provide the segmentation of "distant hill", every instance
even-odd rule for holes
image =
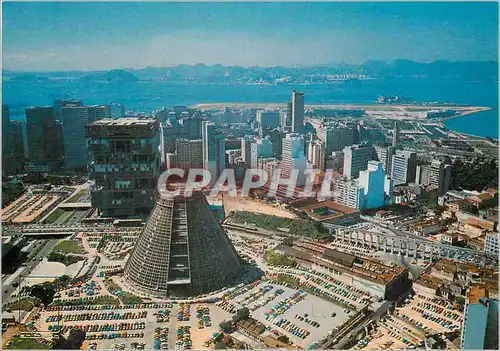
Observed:
[[[423,63],[401,59],[390,62],[378,61],[370,61],[357,65],[344,63],[301,67],[264,67],[254,66],[250,67],[197,64],[192,66],[184,64],[171,67],[149,67],[138,69],[115,69],[108,71],[80,72],[76,71],[66,72],[31,72],[27,73],[7,71],[2,72],[5,80],[28,80],[41,81],[46,78],[57,79],[64,78],[79,79],[85,82],[133,82],[139,80],[149,81],[154,80],[177,82],[226,83],[241,82],[245,83],[260,82],[277,82],[284,78],[288,82],[296,83],[326,81],[328,76],[335,75],[345,75],[366,76],[377,79],[405,77],[424,78],[456,78],[481,81],[498,81],[498,69],[497,62],[489,61],[465,62],[437,61],[429,63]]]
[[[168,80],[187,79],[206,81],[248,80],[267,80],[280,77],[290,77],[294,80],[313,75],[343,75],[347,74],[366,75],[375,78],[402,77],[429,77],[433,78],[446,77],[459,77],[474,80],[498,80],[498,67],[496,62],[461,62],[439,61],[428,63],[423,63],[407,60],[396,60],[391,62],[375,61],[369,61],[361,65],[341,64],[322,65],[307,67],[261,67],[257,66],[249,67],[213,65],[209,66],[204,64],[190,65],[180,65],[172,67],[149,67],[131,71],[138,76],[148,78],[163,77]]]
[[[86,76],[80,78],[80,80],[87,82],[134,82],[139,80],[139,78],[133,74],[124,70],[118,69],[114,69],[116,70],[111,70],[107,72],[101,73],[102,72],[94,73],[90,74]]]

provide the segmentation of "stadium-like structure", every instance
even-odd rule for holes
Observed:
[[[143,230],[138,239],[124,270],[124,277],[127,283],[135,290],[146,295],[158,298],[183,297],[195,296],[212,292],[231,284],[240,272],[241,266],[239,257],[228,237],[211,211],[204,195],[200,192],[196,192],[190,197],[178,196],[171,198],[159,198]]]

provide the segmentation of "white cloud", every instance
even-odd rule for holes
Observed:
[[[142,43],[131,45],[125,45],[126,38],[121,42],[106,42],[106,38],[99,38],[101,42],[85,45],[60,45],[52,47],[45,47],[45,52],[39,52],[32,47],[24,48],[15,45],[11,50],[4,46],[4,68],[12,70],[40,71],[59,70],[105,70],[115,68],[138,68],[148,66],[168,66],[180,64],[194,64],[198,63],[248,66],[256,65],[265,66],[283,65],[288,66],[297,64],[308,65],[337,62],[359,63],[368,59],[375,60],[387,60],[410,57],[418,61],[427,61],[437,57],[444,59],[452,59],[457,54],[451,50],[444,51],[441,44],[443,38],[429,37],[425,44],[414,41],[412,37],[401,37],[396,33],[392,36],[379,36],[373,33],[360,37],[355,33],[337,30],[330,32],[319,29],[315,36],[286,36],[272,33],[264,37],[243,33],[225,33],[221,34],[193,32],[186,32],[156,36]],[[394,47],[394,42],[398,42],[397,51],[388,52],[383,48]]]
[[[63,45],[49,48],[47,52],[38,52],[31,48],[23,50],[18,46],[11,53],[4,47],[4,68],[14,70],[67,70],[71,69],[88,70],[119,68],[134,68],[148,66],[167,66],[181,64],[194,64],[199,63],[249,66],[254,65],[272,66],[276,65],[311,64],[322,62],[332,62],[339,58],[327,49],[332,45],[325,46],[321,40],[305,40],[297,41],[273,36],[258,38],[243,34],[216,35],[185,32],[181,35],[163,35],[155,37],[143,44],[126,46],[120,43],[102,43],[84,46],[74,45]]]

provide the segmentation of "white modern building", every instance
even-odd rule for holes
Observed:
[[[369,161],[366,170],[360,171],[358,179],[350,179],[345,177],[341,179],[337,179],[334,183],[333,187],[334,201],[346,206],[358,209],[366,209],[375,208],[390,204],[392,200],[393,186],[391,179],[387,176],[383,170],[381,162],[375,161]]]
[[[192,168],[194,169],[203,167],[203,153],[202,140],[177,139],[175,142],[175,153],[166,153],[166,160],[167,168],[179,168],[183,169],[187,171]]]
[[[390,173],[392,169],[392,158],[395,152],[395,147],[393,146],[387,146],[375,145],[374,148],[377,155],[378,159],[383,165],[383,169],[386,174]]]
[[[256,139],[250,136],[246,136],[241,139],[241,155],[244,162],[247,168],[257,169],[258,149],[258,144]]]
[[[394,182],[394,185],[398,185],[415,182],[417,162],[417,157],[416,153],[411,151],[405,150],[398,150],[393,156],[391,176]]]
[[[416,167],[416,172],[415,181],[418,185],[425,186],[432,186],[440,190],[440,194],[445,193],[448,189],[450,184],[451,172],[451,165],[445,165],[445,163],[438,160],[433,160],[430,164],[424,165],[420,165]]]
[[[297,186],[302,186],[305,184],[306,176],[303,171],[307,168],[307,161],[306,157],[304,153],[304,137],[300,135],[291,133],[293,134],[287,134],[283,141],[282,149],[281,174],[281,179],[289,179],[292,173],[292,170],[298,170]]]
[[[360,208],[362,192],[361,191],[358,182],[354,179],[345,178],[339,179],[333,184],[333,199],[334,201],[346,206],[357,209]]]
[[[308,162],[308,167],[314,169],[319,169],[323,171],[325,168],[325,158],[324,147],[322,142],[318,140],[314,142],[309,143],[308,148],[307,160]]]
[[[494,255],[498,255],[499,251],[499,233],[491,232],[493,233],[487,233],[485,239],[484,253],[488,253]]]

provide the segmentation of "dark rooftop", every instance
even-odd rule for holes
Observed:
[[[325,249],[321,257],[321,258],[350,267],[352,267],[353,263],[356,261],[356,257],[352,255],[342,252],[328,248],[325,248]]]

